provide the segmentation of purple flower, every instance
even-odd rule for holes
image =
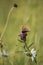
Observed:
[[[21,33],[19,36],[22,38],[26,38],[27,34],[25,33]]]

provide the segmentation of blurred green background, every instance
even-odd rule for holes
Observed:
[[[31,65],[36,65],[34,62],[31,62],[30,58],[25,55],[21,52],[16,53],[18,52],[15,51],[24,51],[23,45],[25,44],[19,42],[18,39],[18,37],[19,39],[18,34],[20,34],[21,30],[21,26],[24,25],[28,26],[31,30],[31,31],[32,32],[28,33],[27,40],[27,45],[32,44],[30,43],[34,42],[34,45],[30,48],[34,48],[32,47],[37,48],[35,49],[40,51],[38,51],[37,60],[38,64],[37,65],[43,65],[43,0],[0,0],[0,33],[2,33],[7,20],[10,9],[12,8],[14,3],[17,3],[18,5],[18,7],[13,9],[11,13],[10,14],[7,27],[5,32],[2,38],[2,40],[5,45],[6,46],[4,46],[6,50],[10,53],[10,57],[8,58],[4,58],[4,65]],[[3,64],[3,58],[0,58],[0,65],[3,65],[2,62]]]

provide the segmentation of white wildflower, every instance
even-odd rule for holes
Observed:
[[[32,56],[31,57],[32,61],[34,61],[34,59],[36,56],[36,51],[33,47],[31,51]]]

